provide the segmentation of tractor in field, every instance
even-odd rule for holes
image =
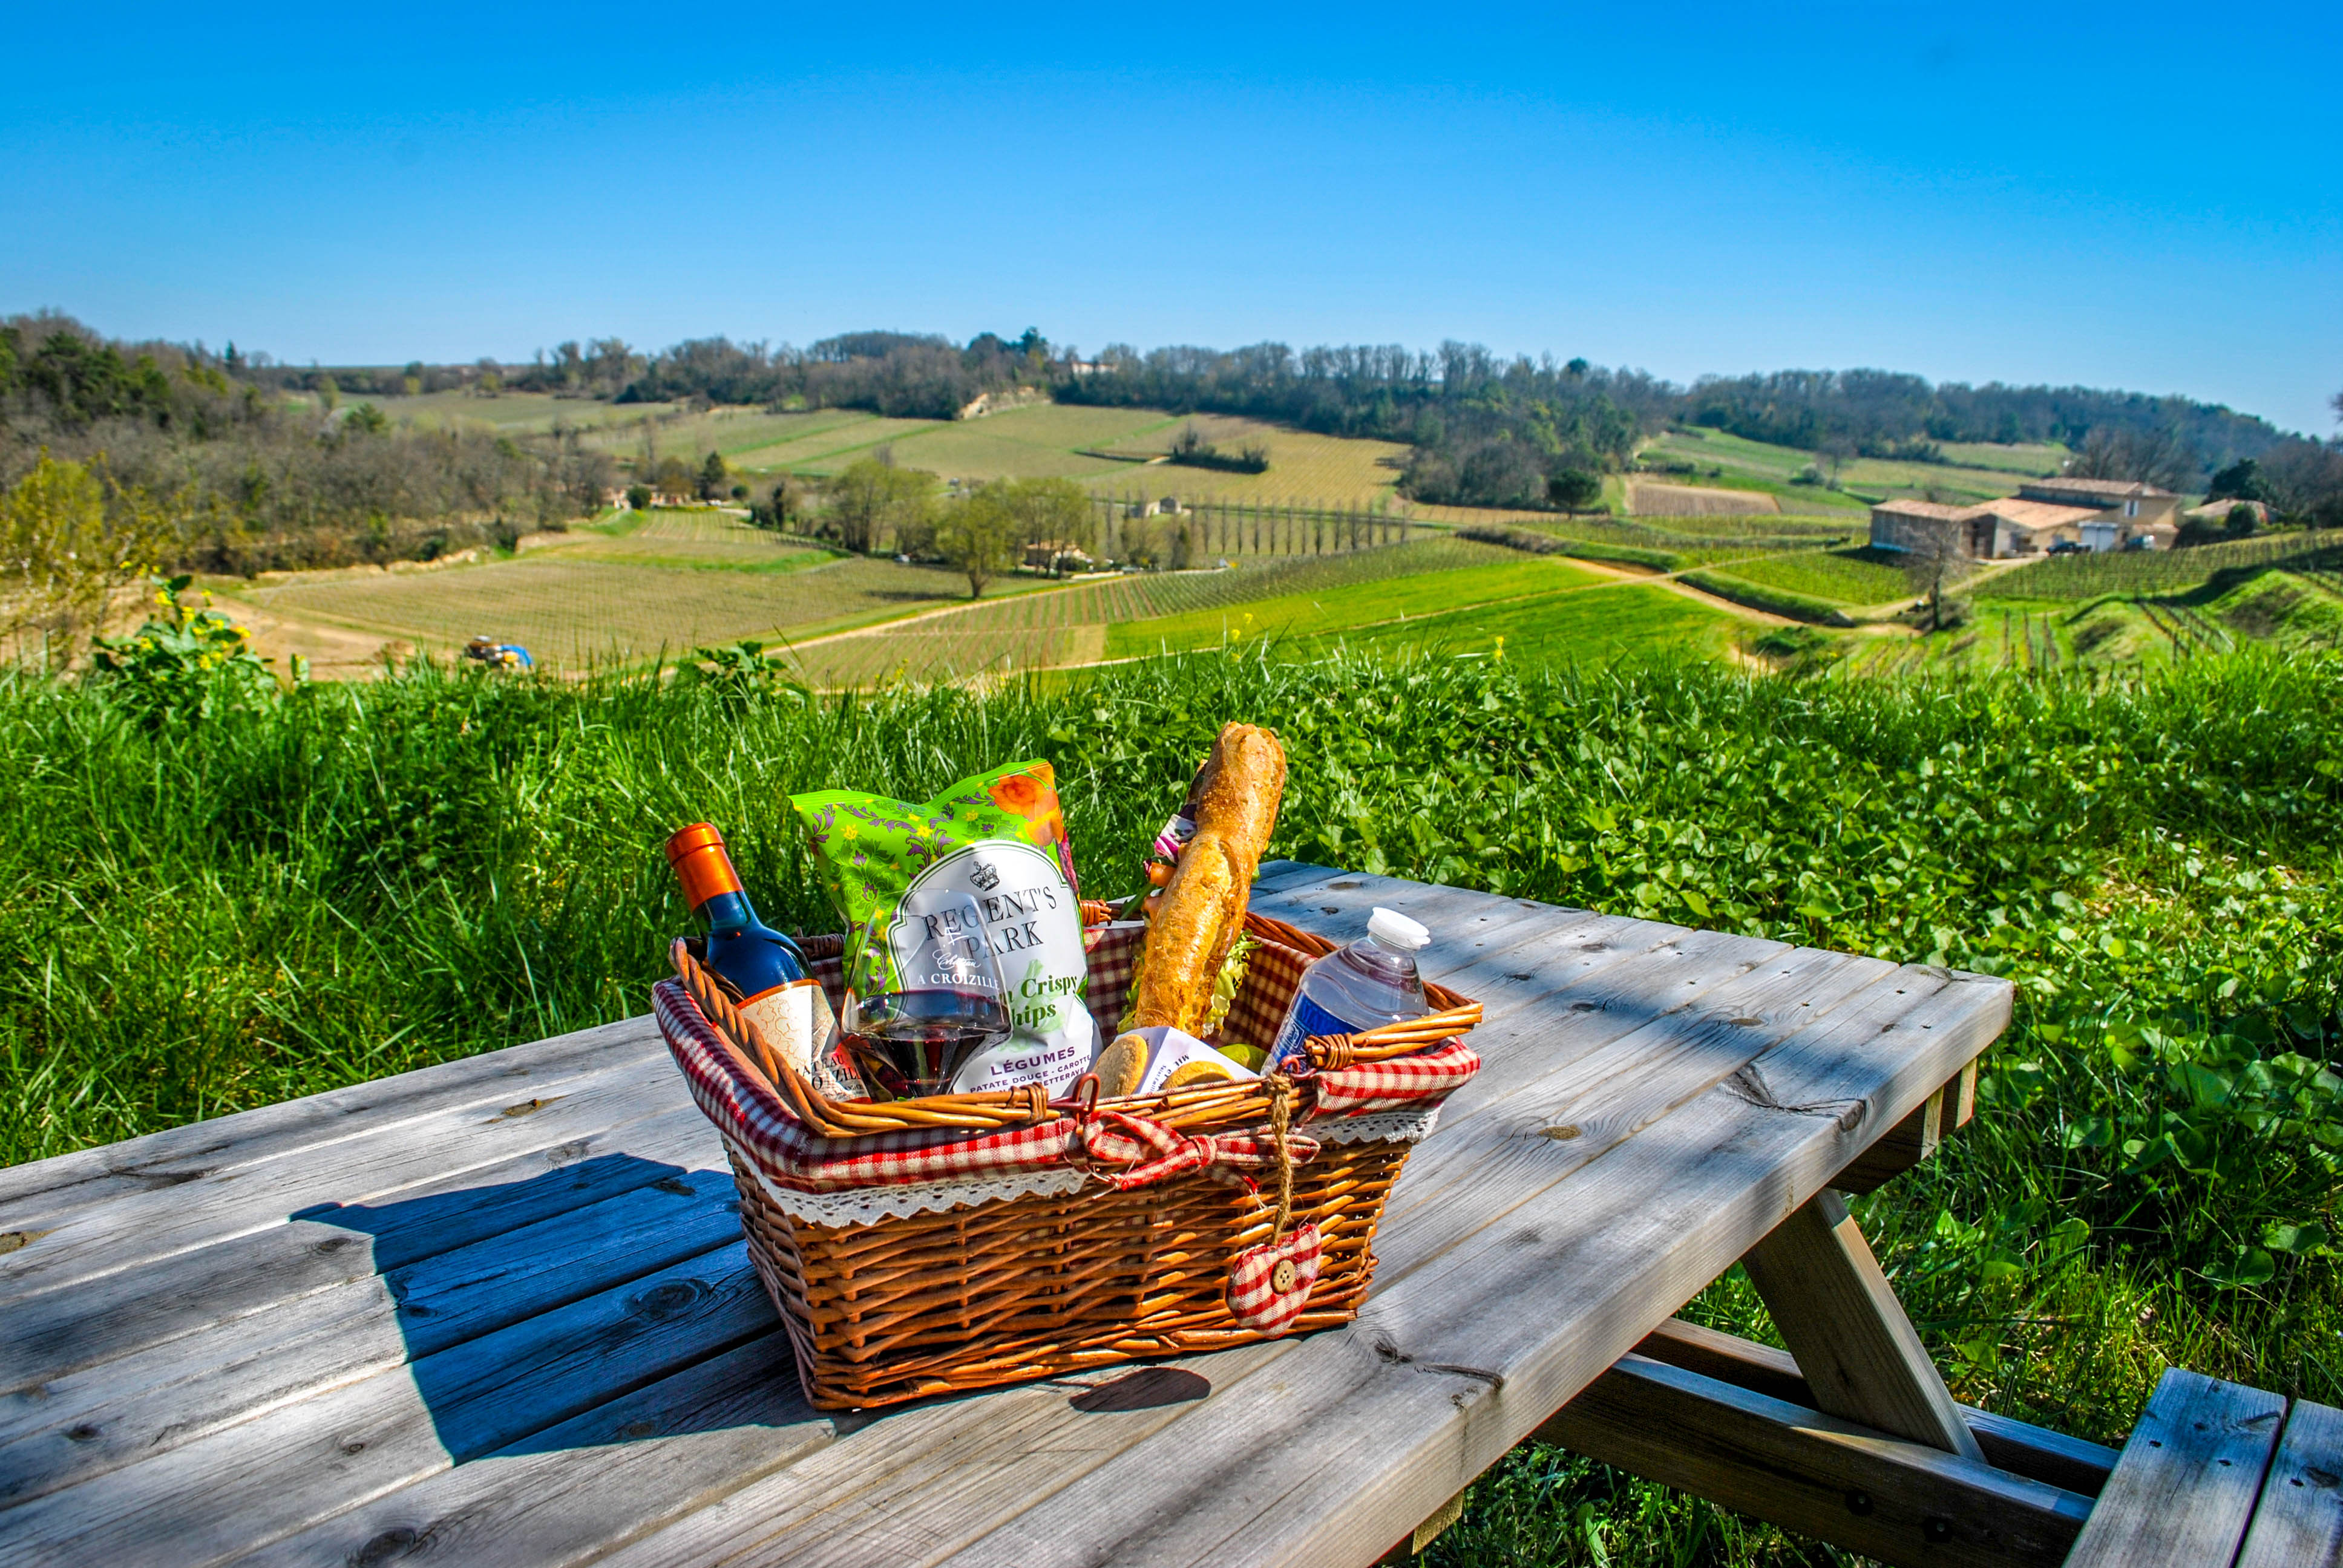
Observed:
[[[502,642],[483,636],[471,638],[463,650],[465,658],[498,670],[532,670],[535,663],[528,650],[520,645]]]

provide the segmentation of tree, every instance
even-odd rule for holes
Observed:
[[[694,467],[678,455],[670,454],[660,458],[652,471],[652,483],[660,493],[670,495],[683,495],[692,492],[697,476]]]
[[[1021,548],[1041,545],[1051,546],[1050,566],[1053,571],[1059,570],[1059,558],[1069,548],[1088,551],[1092,541],[1094,524],[1090,498],[1073,480],[1063,478],[1037,478],[1000,482],[1001,498],[1015,524],[1016,539]]]
[[[2225,498],[2268,503],[2271,499],[2267,483],[2256,460],[2247,457],[2215,474],[2208,484],[2207,501]]]
[[[2197,456],[2177,426],[2166,425],[2145,430],[2114,431],[2104,426],[2094,427],[2065,470],[2069,476],[2080,478],[2138,481],[2173,491],[2183,490],[2200,470]]]
[[[805,508],[803,487],[794,477],[784,476],[774,483],[766,500],[752,503],[750,508],[750,525],[763,529],[784,531],[801,519]],[[740,493],[746,494],[745,487],[739,487]]]
[[[1011,482],[994,480],[946,508],[935,530],[934,546],[946,562],[965,575],[971,584],[971,598],[980,598],[989,580],[1013,568],[1021,558],[1021,525],[1010,493]]]
[[[1573,514],[1592,504],[1601,496],[1602,483],[1600,476],[1582,468],[1567,467],[1549,477],[1547,485],[1548,499]]]
[[[2283,443],[2266,454],[2260,467],[2268,503],[2277,518],[2324,527],[2336,526],[2330,519],[2343,514],[2343,450],[2316,440],[2294,439]]]
[[[701,499],[716,499],[724,494],[729,471],[720,452],[712,450],[707,454],[700,469],[699,478],[699,494]]]
[[[1901,564],[1908,582],[1926,599],[1926,629],[1932,632],[1960,625],[1966,618],[1957,604],[1946,601],[1944,590],[1966,571],[1969,558],[1960,550],[1958,525],[1946,524],[1930,531],[1925,539],[1907,548]]]
[[[30,471],[12,487],[0,490],[0,640],[37,630],[70,642],[80,631],[98,628],[116,590],[146,575],[172,541],[165,510],[141,492],[111,483],[100,465],[55,460],[44,450]]]
[[[649,486],[639,482],[628,487],[626,492],[626,499],[629,508],[638,511],[649,511],[653,499],[653,491]]]
[[[828,515],[847,549],[868,555],[890,537],[900,548],[918,542],[927,525],[936,477],[928,471],[895,467],[874,457],[859,460],[840,472],[830,484]]]

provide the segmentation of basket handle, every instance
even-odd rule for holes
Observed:
[[[1313,1036],[1307,1039],[1306,1049],[1313,1067],[1335,1071],[1357,1062],[1376,1062],[1408,1054],[1462,1033],[1482,1021],[1483,1009],[1479,1002],[1471,1003],[1349,1034]]]

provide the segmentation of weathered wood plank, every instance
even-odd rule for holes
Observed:
[[[1980,1462],[1983,1457],[1943,1380],[1842,1200],[1826,1188],[1789,1216],[1741,1261],[1825,1412]]]
[[[774,1314],[747,1260],[745,1242],[738,1243],[376,1376],[284,1406],[79,1485],[8,1509],[0,1539],[0,1564],[168,1562],[192,1568],[232,1558],[447,1468],[498,1450],[770,1331]]]
[[[695,1106],[688,1106],[398,1191],[389,1201],[358,1206],[354,1211],[324,1204],[298,1219],[25,1300],[7,1309],[8,1334],[0,1340],[0,1391],[17,1391],[319,1292],[372,1278],[646,1186],[726,1168],[719,1139]]]
[[[1867,1193],[1934,1156],[1942,1141],[1972,1118],[1977,1066],[1973,1061],[1938,1094],[1928,1099],[1833,1179],[1832,1188],[1850,1195]]]
[[[1903,1115],[2006,1024],[2008,990],[1994,981],[1915,982],[1918,1006],[1882,1026],[1875,1016],[1817,1027],[1768,1058],[1767,1081],[1783,1107],[1848,1106],[1844,1118],[1759,1107],[1722,1086],[1378,1294],[1352,1329],[1311,1336],[1279,1362],[1275,1380],[1252,1379],[1192,1410],[1162,1441],[1181,1457],[1168,1464],[1153,1450],[1120,1453],[952,1560],[965,1564],[1366,1563],[1479,1473],[1821,1187],[1876,1126]],[[770,1543],[741,1562],[786,1561],[788,1543]]]
[[[1047,1452],[1051,1466],[1093,1467],[1037,1507],[969,1546],[971,1561],[1274,1561],[1276,1524],[1256,1543],[1252,1515],[1192,1543],[1182,1534],[1182,1514],[1238,1500],[1312,1520],[1354,1486],[1371,1493],[1392,1486],[1383,1460],[1351,1466],[1331,1449],[1382,1427],[1378,1413],[1352,1406],[1363,1393],[1392,1382],[1432,1398],[1448,1417],[1458,1417],[1468,1389],[1486,1388],[1480,1372],[1457,1373],[1458,1365],[1489,1367],[1479,1348],[1416,1355],[1388,1336],[1389,1304],[1416,1290],[1419,1273],[1475,1272],[1485,1257],[1504,1271],[1559,1247],[1593,1246],[1680,1185],[1682,1171],[1705,1165],[1679,1149],[1656,1170],[1635,1151],[1717,1099],[1779,1140],[1783,1122],[1800,1137],[1826,1146],[1844,1137],[1835,1120],[1760,1111],[1740,1097],[1712,1095],[1522,1207],[1506,1183],[1473,1181],[1468,1170],[1447,1186],[1443,1201],[1413,1206],[1414,1216],[1388,1221],[1379,1240],[1384,1283],[1356,1329],[1262,1348],[1284,1352],[1273,1368],[1215,1393],[1180,1421],[1178,1433],[1141,1449],[1115,1448],[1111,1435],[1060,1425],[1001,1440],[1026,1452]],[[826,1521],[781,1514],[804,1483],[797,1466],[639,1543],[624,1563],[926,1561],[969,1522],[934,1512],[922,1493],[890,1494],[881,1515],[900,1527],[899,1534],[859,1541],[860,1554],[834,1555]],[[1574,1285],[1593,1298],[1581,1311],[1598,1313],[1611,1289],[1602,1280],[1650,1267],[1647,1244],[1658,1231],[1640,1230],[1627,1251],[1634,1264],[1531,1269],[1517,1312],[1478,1300],[1485,1276],[1431,1310],[1449,1332],[1465,1335],[1537,1323],[1540,1335],[1573,1336],[1567,1302],[1558,1312],[1554,1296]],[[1432,1485],[1400,1487],[1368,1523],[1323,1558],[1301,1543],[1292,1548],[1308,1560],[1367,1562],[1477,1473],[1477,1464],[1431,1497]],[[1924,1010],[1916,1015],[1871,1012],[1845,1026],[1846,1037],[1866,1047],[1879,1038],[1884,1016],[1930,1025],[1979,1014],[1973,1000],[1925,1011],[1944,986],[1916,986],[1896,1005]],[[1473,1246],[1451,1246],[1436,1223],[1453,1209],[1476,1204],[1505,1218],[1504,1224],[1480,1223]],[[1729,1154],[1710,1179],[1750,1205],[1751,1171]],[[1869,1061],[1864,1064],[1865,1086],[1916,1099],[1924,1091],[1917,1076],[1906,1086]],[[1694,1280],[1705,1259],[1686,1269],[1681,1296],[1689,1296],[1738,1253],[1737,1247]],[[1718,1194],[1704,1191],[1684,1212],[1703,1224],[1717,1223]],[[1775,1219],[1762,1192],[1742,1221],[1753,1241]],[[1176,1501],[1158,1498],[1172,1472],[1193,1478]],[[821,1455],[822,1465],[851,1467],[851,1442]],[[1946,1050],[1975,1050],[1949,1025],[1938,1038]],[[1297,1474],[1282,1478],[1280,1443],[1291,1444]],[[1100,1520],[1126,1523],[1132,1533],[1101,1535]],[[1551,1404],[1518,1423],[1521,1432],[1551,1411]],[[1425,1151],[1449,1138],[1445,1128]],[[1166,1462],[1167,1442],[1181,1457]]]
[[[186,1340],[174,1341],[40,1384],[39,1396],[0,1403],[0,1508],[75,1484],[201,1438],[264,1412],[397,1366],[724,1246],[738,1237],[737,1200],[729,1170],[675,1178],[388,1272],[311,1293]]]
[[[1535,1431],[1537,1438],[1900,1568],[2058,1568],[2092,1508],[2090,1499],[2000,1471],[1986,1464],[1631,1353],[1624,1358]]]
[[[1681,992],[1706,998],[1713,983],[1723,980],[1714,1010],[1723,1018],[1752,1020],[1725,1028],[1758,1029],[1747,991],[1734,991],[1735,985],[1785,985],[1797,990],[1796,975],[1865,962],[1828,954],[1810,953],[1789,975],[1752,976],[1748,951],[1775,957],[1796,952],[1776,944],[1755,944],[1727,937],[1704,942],[1669,928],[1644,928],[1641,934],[1660,936],[1665,947],[1680,942],[1694,955],[1690,960],[1678,951],[1621,950],[1600,940],[1587,942],[1594,953],[1569,948],[1580,966],[1616,978],[1614,990],[1597,992],[1582,982],[1563,994],[1581,1000],[1594,994],[1607,999],[1579,1012],[1569,1001],[1556,1002],[1560,1034],[1581,1033],[1588,1045],[1599,1045],[1652,1027],[1644,1020],[1671,1008],[1682,1011]],[[743,1498],[738,1507],[680,1523],[678,1533],[643,1549],[648,1553],[678,1561],[697,1561],[717,1556],[738,1543],[728,1539],[733,1531],[786,1534],[791,1561],[807,1561],[807,1553],[826,1550],[799,1532],[791,1533],[782,1522],[797,1517],[788,1512],[794,1489],[801,1486],[828,1495],[839,1484],[834,1481],[817,1485],[793,1472],[765,1485],[754,1499]],[[1562,1103],[1585,1106],[1588,1131],[1582,1141],[1537,1140],[1551,1163],[1551,1181],[1591,1159],[1604,1141],[1606,1124],[1613,1138],[1625,1136],[1625,1121],[1604,1116],[1602,1102],[1569,1089],[1565,1063],[1584,1058],[1555,1039],[1551,1062],[1541,1063],[1537,1051],[1509,1052],[1504,1049],[1503,1019],[1515,1014],[1502,1009],[1493,1040],[1489,1024],[1474,1036],[1493,1064],[1452,1103],[1452,1108],[1488,1084],[1503,1083],[1507,1066],[1520,1079],[1534,1078],[1540,1070],[1558,1084],[1554,1097]],[[890,1483],[884,1503],[871,1504],[891,1524],[897,1547],[913,1536],[929,1546],[969,1538],[989,1514],[971,1513],[958,1488],[943,1497],[900,1490]],[[1414,1227],[1403,1221],[1387,1222],[1377,1241],[1383,1261],[1381,1278],[1391,1281],[1420,1261],[1424,1250],[1410,1244]],[[1626,1073],[1617,1088],[1620,1093],[1669,1094],[1670,1077],[1664,1065],[1648,1074]],[[1466,974],[1482,994],[1489,989],[1478,977],[1523,961],[1515,947],[1481,959]],[[1732,1052],[1734,1061],[1798,1026],[1815,1008],[1792,1005],[1779,1010],[1785,1014],[1775,1034]],[[1052,1462],[1095,1463],[1102,1455],[1081,1443],[1051,1442]],[[883,1461],[869,1468],[891,1474],[911,1461],[900,1438]],[[1504,1195],[1501,1185],[1475,1181],[1473,1193],[1483,1205]],[[1537,938],[1534,945],[1549,945],[1556,935],[1581,936],[1591,927],[1576,923]],[[1458,1119],[1452,1117],[1427,1150],[1455,1141]],[[948,1462],[964,1467],[976,1462],[960,1438]],[[1614,935],[1634,934],[1640,922],[1614,922],[1594,928]],[[1634,960],[1657,955],[1650,971],[1635,980]],[[1038,1480],[1020,1473],[1019,1487],[1027,1492],[1041,1489]],[[1402,1185],[1403,1191],[1423,1183],[1412,1166]],[[1443,1205],[1428,1201],[1425,1214],[1448,1218]],[[1701,1081],[1712,1081],[1717,1068],[1712,1063],[1702,1070]],[[1208,1362],[1219,1379],[1225,1357]],[[1808,998],[1820,995],[1827,1007],[1829,993],[1807,991]],[[1539,1034],[1538,1020],[1531,1019],[1529,1028]],[[1099,1434],[1087,1429],[1083,1434],[1098,1442]],[[853,1461],[840,1457],[835,1462],[846,1466]],[[837,1561],[857,1561],[851,1553]],[[1051,1485],[1063,1479],[1052,1473]],[[1463,1122],[1473,1120],[1469,1108]]]
[[[143,1192],[166,1191],[252,1162],[307,1151],[319,1152],[353,1135],[381,1131],[403,1119],[516,1101],[547,1094],[565,1081],[604,1070],[631,1057],[665,1054],[649,1018],[640,1017],[117,1141],[0,1170],[0,1231],[45,1228],[78,1211]]]
[[[1465,1242],[1502,1217],[1499,1199],[1524,1201],[1545,1191],[1736,1072],[1801,1030],[1868,993],[1890,965],[1808,950],[1796,950],[1700,994],[1698,1006],[1662,1015],[1594,1050],[1573,1054],[1564,1069],[1492,1105],[1488,1113],[1440,1131],[1410,1163],[1423,1161],[1422,1185],[1396,1192],[1387,1210],[1384,1234],[1402,1222],[1411,1260]]]
[[[1155,1446],[1202,1389],[1217,1399],[1242,1386],[1275,1379],[1294,1342],[1273,1342],[1135,1370],[1123,1368],[882,1413],[871,1424],[599,1560],[611,1568],[648,1568],[651,1565],[786,1562],[793,1568],[898,1568],[940,1560],[971,1539],[1012,1524],[1021,1513],[1094,1470],[1102,1452],[1153,1452],[1160,1465],[1183,1462]]]
[[[2336,1568],[2343,1563],[2343,1412],[2308,1401],[2294,1401],[2237,1563],[2237,1568]]]
[[[332,1568],[417,1560],[461,1563],[468,1568],[568,1568],[702,1506],[818,1449],[866,1418],[820,1415],[803,1404],[788,1337],[777,1331],[490,1454],[447,1470],[269,1544],[242,1560],[246,1568]]]
[[[1790,1353],[1680,1319],[1670,1319],[1639,1342],[1634,1353],[1795,1405],[1818,1408],[1811,1389]],[[2118,1457],[2111,1448],[1994,1412],[1962,1404],[1960,1415],[1976,1439],[1988,1464],[2078,1495],[2097,1497]]]
[[[2072,1568],[2197,1568],[2232,1563],[2243,1538],[2277,1444],[2286,1407],[2284,1396],[2213,1380],[2176,1368],[2167,1370],[2149,1399],[2068,1561]]]
[[[679,1076],[663,1048],[657,1057],[639,1054],[518,1101],[452,1108],[361,1132],[326,1150],[304,1150],[206,1175],[177,1188],[127,1196],[75,1215],[42,1239],[0,1259],[0,1309],[45,1291],[59,1289],[281,1223],[288,1216],[320,1204],[380,1203],[409,1186],[485,1167],[689,1103]]]

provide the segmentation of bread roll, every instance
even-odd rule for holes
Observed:
[[[1271,730],[1233,723],[1222,729],[1194,788],[1196,834],[1182,853],[1152,913],[1131,1020],[1133,1028],[1166,1024],[1201,1037],[1211,1005],[1213,981],[1241,930],[1251,886],[1275,825],[1286,771],[1282,749]]]

